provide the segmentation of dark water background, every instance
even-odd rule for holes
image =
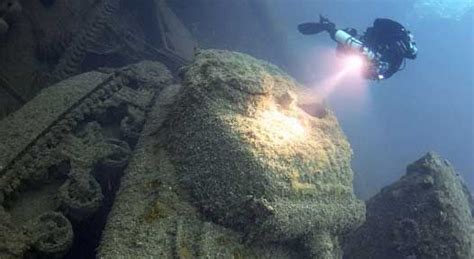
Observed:
[[[415,10],[415,1],[330,1],[280,0],[275,2],[278,14],[282,19],[288,33],[288,47],[292,49],[292,55],[299,57],[289,69],[292,74],[301,81],[311,84],[311,75],[297,68],[305,66],[305,52],[310,50],[314,44],[332,44],[326,35],[319,37],[307,37],[299,35],[294,29],[295,23],[317,19],[318,12],[330,17],[341,27],[354,27],[361,32],[378,17],[385,17],[399,21],[414,33],[419,50],[418,60],[407,62],[406,69],[384,82],[371,84],[363,108],[353,109],[345,97],[338,97],[336,92],[330,101],[354,150],[353,168],[356,174],[356,188],[362,196],[367,197],[377,189],[398,179],[405,172],[405,166],[429,150],[433,150],[450,161],[466,180],[473,191],[474,187],[474,24],[472,8],[458,20],[454,18],[443,18],[435,14],[430,17],[421,18],[421,10],[426,14],[436,9]],[[450,5],[462,4],[462,0],[455,1],[440,1]],[[445,16],[451,14],[444,11]]]

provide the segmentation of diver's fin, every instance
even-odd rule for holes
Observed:
[[[298,25],[298,28],[299,32],[305,35],[317,34],[323,31],[326,31],[328,27],[326,24],[317,23],[313,23],[311,22],[309,23],[303,23]]]

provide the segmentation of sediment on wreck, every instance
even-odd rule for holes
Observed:
[[[319,117],[309,115],[297,106],[298,85],[276,67],[242,54],[223,51],[203,51],[197,56],[196,61],[185,69],[183,82],[185,86],[174,111],[180,117],[170,117],[167,123],[167,146],[178,169],[179,178],[205,215],[213,221],[266,241],[287,241],[304,237],[315,231],[330,232],[328,240],[336,240],[334,236],[348,231],[362,221],[363,205],[353,196],[352,183],[352,172],[350,168],[351,149],[333,114],[328,110]],[[333,248],[337,251],[338,244],[333,242]]]
[[[23,11],[13,19],[5,10],[0,10],[0,119],[23,106],[44,88],[75,75],[96,70],[105,67],[118,68],[145,60],[158,61],[166,65],[172,72],[191,59],[197,44],[187,29],[168,6],[166,0],[106,0],[104,1],[8,1],[15,6],[21,2]],[[4,15],[8,16],[8,33],[1,34],[5,26]]]
[[[119,69],[113,69],[106,72],[91,72],[79,75],[63,81],[46,89],[23,107],[0,122],[0,229],[0,258],[20,258],[28,256],[78,258],[94,256],[96,247],[121,178],[145,121],[148,108],[159,91],[173,79],[164,65],[156,62],[145,61]]]
[[[216,257],[291,258],[312,257],[316,259],[341,256],[340,239],[348,232],[363,222],[364,204],[355,198],[352,188],[352,172],[350,168],[351,149],[332,112],[320,104],[317,118],[307,114],[297,106],[298,85],[277,67],[243,54],[228,51],[208,50],[199,53],[193,63],[183,69],[181,85],[172,87],[162,92],[151,112],[151,116],[138,143],[137,152],[128,168],[105,230],[99,253],[100,258],[114,258],[123,256],[200,257]]]
[[[386,187],[367,202],[367,221],[351,235],[345,248],[345,258],[467,258],[474,258],[474,225],[472,196],[460,176],[456,173],[451,164],[434,153],[430,152],[407,167],[407,173],[398,181]]]
[[[100,2],[98,7],[96,7],[93,14],[86,25],[78,31],[78,35],[73,38],[52,73],[50,83],[60,81],[77,74],[81,72],[81,64],[87,52],[87,49],[97,42],[99,37],[104,33],[103,31],[108,25],[112,23],[112,20],[118,11],[123,0],[106,0]]]

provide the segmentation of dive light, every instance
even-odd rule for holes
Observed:
[[[359,40],[345,31],[343,30],[337,30],[332,37],[337,43],[341,45],[345,48],[356,52],[364,57],[368,64],[367,69],[365,72],[365,76],[370,79],[375,80],[384,80],[384,74],[389,68],[389,64],[380,60],[381,56],[380,54],[374,52],[368,48]]]

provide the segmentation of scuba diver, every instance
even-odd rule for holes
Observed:
[[[417,48],[412,34],[399,23],[389,19],[378,18],[374,22],[372,27],[369,27],[363,35],[359,36],[354,28],[343,29],[337,29],[334,23],[333,23],[326,18],[320,15],[320,23],[309,22],[298,25],[298,29],[302,34],[307,35],[317,34],[324,31],[328,32],[331,38],[338,43],[337,53],[357,53],[362,55],[366,60],[369,65],[364,73],[364,77],[371,80],[382,80],[388,78],[401,69],[402,64],[404,64],[405,59],[415,59],[417,55]]]

